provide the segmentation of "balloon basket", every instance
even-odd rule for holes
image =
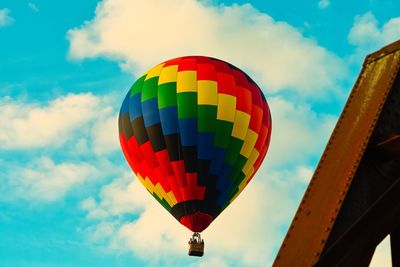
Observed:
[[[203,256],[204,252],[204,241],[205,240],[201,239],[200,233],[194,232],[188,243],[189,247],[188,255],[191,256],[196,256],[200,257]]]

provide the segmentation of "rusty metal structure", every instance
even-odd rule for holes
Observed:
[[[400,71],[400,41],[397,41],[366,57],[360,74],[351,92],[305,193],[274,262],[273,267],[344,266],[368,266],[374,253],[376,246],[389,234],[391,238],[392,261],[393,267],[400,267]]]

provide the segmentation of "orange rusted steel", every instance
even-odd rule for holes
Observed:
[[[350,266],[349,267],[357,266],[358,267],[369,266],[372,257],[376,247],[388,234],[392,234],[396,235],[396,230],[400,225],[400,205],[394,205],[400,202],[400,180],[398,177],[380,196],[367,210],[361,217],[357,220],[327,249],[323,253],[316,264],[313,266],[318,267]],[[391,248],[398,249],[396,244]],[[398,242],[399,240],[393,239]]]
[[[312,266],[317,263],[323,251],[354,176],[382,110],[400,66],[400,40],[368,56],[365,61],[362,69],[322,156],[280,249],[273,266],[293,267]]]
[[[395,204],[400,202],[400,149],[400,74],[398,73],[394,81],[365,150],[342,205],[336,218],[320,257],[314,267],[345,266],[369,266],[376,247],[388,234],[392,235],[395,230],[400,227],[400,206]]]

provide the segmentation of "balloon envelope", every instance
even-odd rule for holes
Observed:
[[[201,232],[239,195],[254,175],[266,155],[271,135],[271,119],[269,107],[261,90],[250,77],[234,66],[218,59],[199,56],[189,56],[169,60],[152,68],[135,82],[124,99],[119,116],[119,136],[123,153],[135,174],[149,192],[182,224],[194,232]]]

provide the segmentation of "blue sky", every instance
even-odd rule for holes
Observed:
[[[342,1],[204,1],[182,0],[158,1],[154,0],[54,1],[45,0],[25,1],[2,0],[0,7],[0,266],[229,266],[265,266],[272,262],[304,190],[356,77],[366,54],[400,38],[400,17],[397,0]],[[190,234],[156,204],[135,179],[119,150],[116,117],[124,95],[137,76],[155,64],[173,57],[187,54],[204,54],[227,60],[247,71],[257,81],[267,97],[273,117],[273,131],[270,151],[259,173],[243,193],[204,233],[206,240],[206,255],[200,259],[186,257],[186,242]],[[385,266],[388,260],[387,245],[383,245],[374,258],[374,266]]]

